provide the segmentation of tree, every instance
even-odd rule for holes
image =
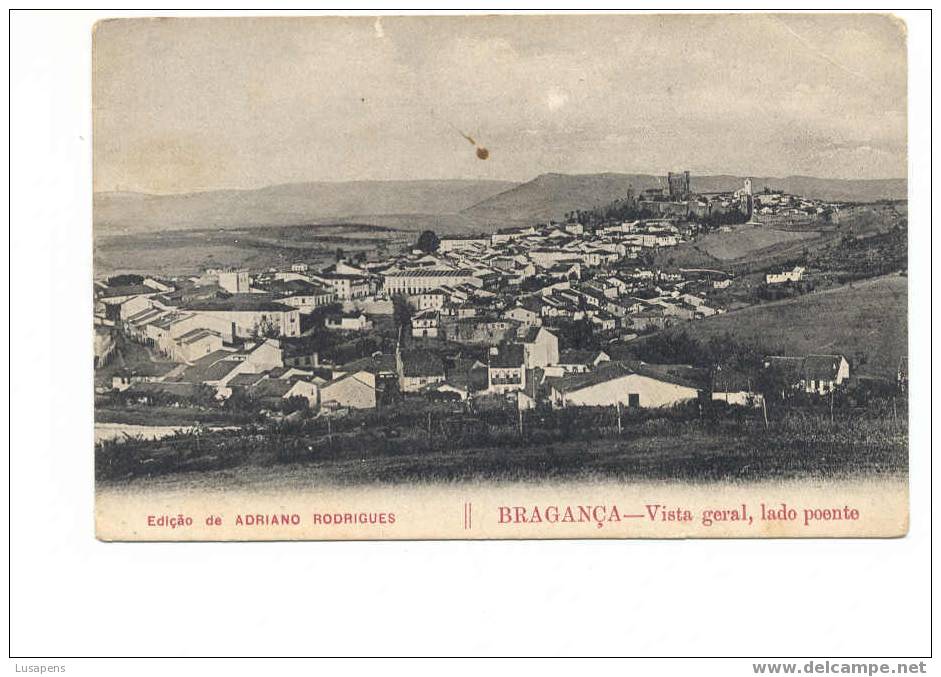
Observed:
[[[565,322],[558,325],[560,344],[564,349],[589,350],[596,350],[600,348],[600,343],[594,332],[594,327],[589,320],[580,320],[571,322]]]
[[[252,411],[256,406],[256,402],[248,393],[246,389],[242,388],[233,388],[231,395],[224,401],[224,408],[231,411],[242,412]]]
[[[411,328],[411,308],[405,296],[401,295],[396,295],[392,297],[393,307],[393,314],[394,322],[397,332],[401,332],[401,336],[409,336]]]
[[[440,240],[433,230],[425,230],[420,235],[417,242],[417,248],[427,253],[432,253],[437,251],[440,244]]]
[[[254,337],[259,339],[268,338],[277,338],[281,333],[278,325],[274,321],[266,317],[264,317],[255,325],[253,333]]]
[[[779,366],[773,363],[758,372],[755,385],[768,403],[777,402],[785,399],[793,384],[787,373]]]

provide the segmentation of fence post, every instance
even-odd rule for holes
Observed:
[[[621,408],[621,404],[619,400],[616,402],[617,410],[617,422],[619,437],[622,433],[622,427]]]

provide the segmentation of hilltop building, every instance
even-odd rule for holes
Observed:
[[[681,173],[668,172],[668,184],[669,196],[672,201],[683,201],[688,200],[691,194],[691,189],[690,172],[687,170]]]

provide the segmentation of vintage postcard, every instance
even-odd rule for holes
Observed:
[[[101,540],[167,540],[870,537],[902,537],[908,530],[907,26],[891,14],[752,14],[123,18],[96,24],[93,47],[94,183],[94,341],[96,524]]]

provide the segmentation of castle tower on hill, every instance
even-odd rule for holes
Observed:
[[[681,201],[688,200],[691,192],[690,172],[687,170],[681,173],[668,172],[668,186],[670,199],[674,201]]]

